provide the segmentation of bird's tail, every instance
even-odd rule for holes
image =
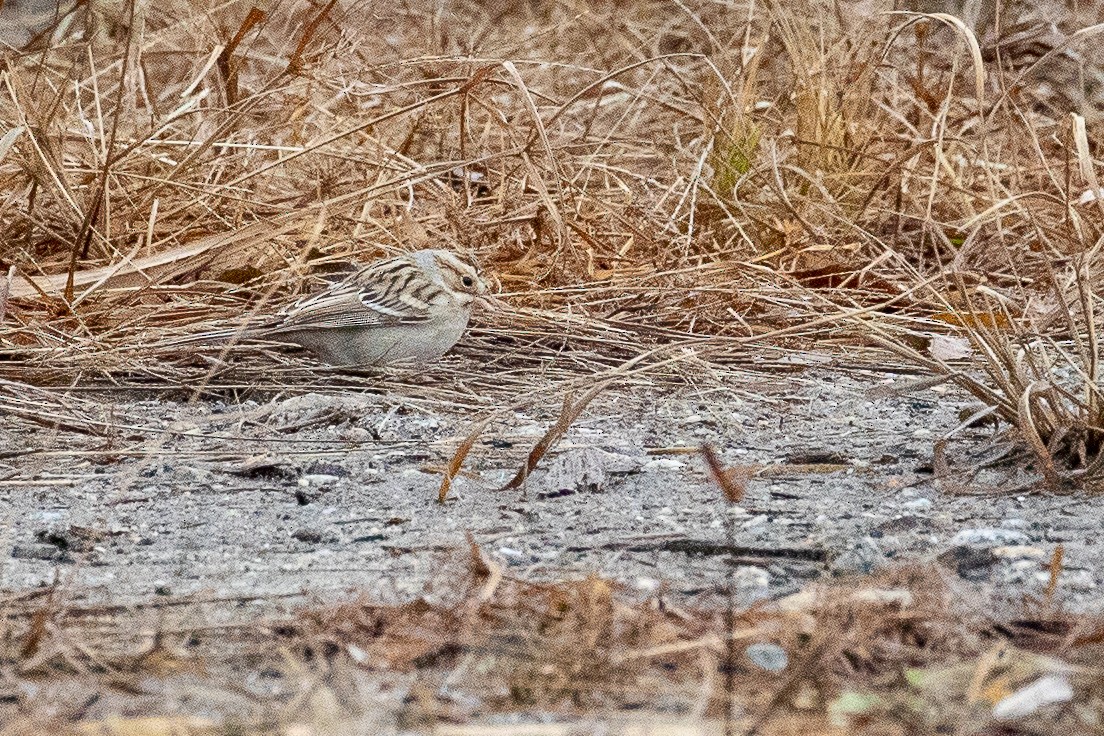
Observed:
[[[168,348],[181,346],[212,347],[222,347],[243,344],[255,345],[262,344],[273,344],[273,340],[265,335],[265,329],[250,325],[240,325],[182,335],[157,342],[153,347]]]

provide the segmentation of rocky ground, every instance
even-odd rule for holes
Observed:
[[[334,389],[236,401],[108,395],[107,411],[122,428],[109,438],[8,422],[0,431],[0,497],[6,510],[0,584],[5,591],[24,591],[60,580],[71,602],[128,604],[171,595],[234,601],[204,608],[211,619],[246,618],[310,600],[333,600],[364,592],[382,601],[409,599],[448,585],[443,559],[466,550],[469,537],[515,576],[543,580],[599,574],[646,593],[661,589],[683,601],[710,602],[732,574],[743,604],[796,591],[811,580],[920,560],[938,560],[963,584],[1012,599],[1043,594],[1056,545],[1065,548],[1057,595],[1076,610],[1100,610],[1096,589],[1104,578],[1104,552],[1097,530],[1104,499],[1083,495],[1062,497],[1033,493],[1007,464],[972,479],[964,473],[938,479],[933,468],[933,443],[956,424],[967,401],[949,387],[891,391],[916,379],[824,359],[794,371],[742,368],[699,383],[611,390],[595,400],[519,491],[499,491],[555,417],[558,405],[500,415],[478,439],[444,505],[436,502],[443,468],[474,422],[473,415],[391,393]],[[723,462],[748,479],[744,500],[728,507],[695,450],[703,443],[715,445]],[[961,431],[949,446],[952,460],[966,468],[991,451],[992,427]]]

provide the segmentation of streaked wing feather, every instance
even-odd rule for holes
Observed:
[[[331,329],[361,327],[385,327],[423,322],[430,318],[429,304],[408,296],[388,295],[364,285],[363,279],[351,280],[341,287],[329,290],[303,300],[288,308],[279,324],[269,331],[274,334],[309,329]]]

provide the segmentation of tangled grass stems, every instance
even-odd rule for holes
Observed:
[[[257,14],[248,4],[153,1],[122,9],[78,7],[9,58],[1,88],[0,184],[5,192],[0,266],[13,273],[0,330],[0,373],[31,382],[195,383],[198,359],[214,383],[267,382],[248,362],[182,356],[167,347],[173,338],[309,290],[329,266],[429,244],[457,248],[478,257],[509,308],[483,320],[458,352],[476,362],[448,365],[440,380],[475,381],[497,390],[482,374],[498,370],[515,396],[530,369],[572,381],[680,341],[714,342],[709,353],[722,362],[749,340],[863,339],[873,321],[826,318],[823,303],[947,330],[978,312],[1016,323],[1047,299],[1066,299],[1067,259],[1085,256],[1080,304],[1047,348],[1088,377],[1082,387],[1028,386],[1048,369],[1021,357],[1002,327],[969,326],[983,377],[901,351],[924,370],[946,372],[1037,438],[1036,452],[1076,454],[1087,468],[1097,449],[1096,353],[1093,258],[1100,225],[1084,212],[1102,207],[1097,184],[1091,141],[1101,128],[1083,91],[1098,67],[1090,43],[1100,30],[1080,12],[1056,10],[1051,31],[1016,36],[1049,45],[1040,59],[1013,67],[1013,46],[954,16],[873,14],[860,24],[842,5],[820,0],[750,5],[740,14],[688,2],[672,17],[647,0],[628,8],[504,5],[497,10],[458,0],[439,11],[410,5],[372,16],[359,4],[277,4]],[[275,357],[277,381],[319,381],[323,372],[292,356]],[[1076,102],[1079,113],[1068,136],[1062,128]],[[1084,71],[1076,88],[1068,70]]]

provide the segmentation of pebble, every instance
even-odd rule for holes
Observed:
[[[996,547],[992,550],[993,555],[997,557],[1013,560],[1018,560],[1029,559],[1027,560],[1039,559],[1045,556],[1045,551],[1041,548],[1029,545],[1008,545]]]
[[[1063,675],[1046,675],[1000,700],[993,706],[992,715],[1000,719],[1019,719],[1033,714],[1041,708],[1047,705],[1066,702],[1073,698],[1073,690],[1067,678]]]
[[[25,545],[14,545],[11,549],[10,556],[15,559],[25,559],[67,563],[73,562],[73,558],[69,555],[67,551],[50,544],[29,544]]]
[[[744,565],[736,568],[732,575],[732,579],[740,606],[749,606],[758,601],[766,599],[770,593],[771,574],[761,567],[750,565]]]
[[[527,557],[519,550],[508,547],[500,547],[496,550],[501,556],[511,561],[522,561]]]
[[[966,580],[978,582],[988,580],[993,566],[996,561],[991,549],[984,546],[956,545],[938,556],[939,561],[951,569],[960,577]]]
[[[862,574],[870,574],[884,562],[885,556],[876,541],[868,536],[861,539],[855,546],[839,555],[829,563],[829,568],[833,575]]]
[[[788,656],[785,650],[776,644],[766,643],[756,643],[745,647],[745,654],[752,663],[764,670],[776,673],[785,670],[788,665]]]
[[[654,471],[659,470],[666,471],[679,470],[685,468],[686,464],[680,461],[668,458],[658,458],[649,461],[644,464],[642,469],[645,471]]]
[[[350,475],[349,471],[339,464],[328,462],[317,461],[311,464],[308,468],[306,474],[310,476],[331,476],[335,478],[346,477]]]
[[[298,485],[302,487],[330,485],[338,481],[339,477],[335,475],[320,473],[312,473],[301,476],[298,480]]]
[[[374,440],[375,436],[370,430],[360,427],[350,426],[342,429],[339,433],[340,438],[349,442],[366,443]]]
[[[1091,573],[1087,570],[1074,570],[1066,569],[1061,572],[1058,578],[1058,588],[1070,591],[1079,591],[1084,592],[1096,589],[1096,583]],[[1049,570],[1038,570],[1034,576],[1037,583],[1044,585],[1049,584],[1050,576]]]
[[[933,504],[932,500],[927,498],[921,497],[906,502],[900,505],[903,509],[914,512],[921,512],[930,510]]]
[[[766,523],[770,518],[764,514],[760,514],[751,517],[742,524],[742,528],[749,529]]]
[[[1030,537],[1022,532],[1008,529],[988,527],[989,528],[969,528],[960,530],[950,541],[950,546],[989,547],[1000,547],[1018,545],[1028,545],[1031,541]]]
[[[316,529],[308,528],[301,528],[292,532],[291,536],[298,541],[310,544],[319,544],[326,540],[326,536],[323,532]]]

